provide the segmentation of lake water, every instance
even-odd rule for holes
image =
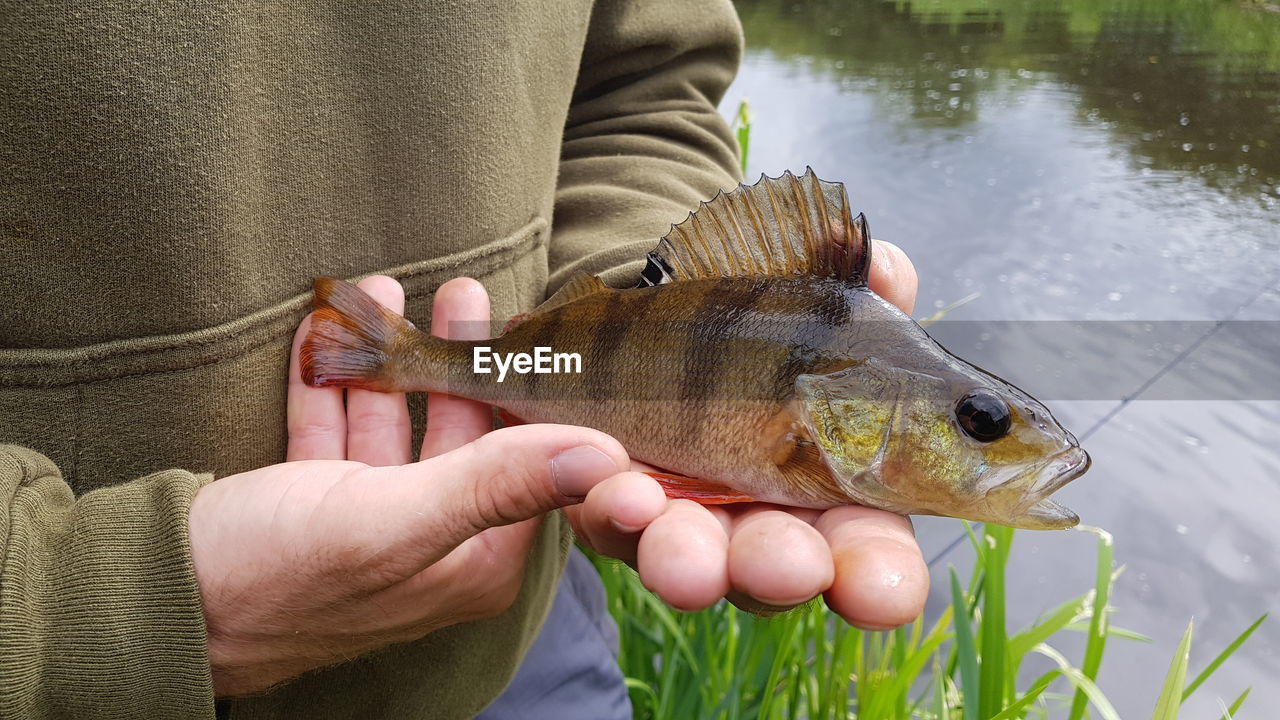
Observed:
[[[916,3],[743,1],[738,3],[749,45],[742,72],[722,106],[728,115],[746,98],[753,116],[749,175],[813,166],[822,178],[846,182],[855,209],[866,212],[875,236],[895,241],[911,255],[921,278],[917,317],[976,293],[936,328],[955,350],[1055,401],[1050,404],[1095,458],[1092,471],[1056,495],[1083,519],[1114,534],[1117,561],[1127,566],[1113,593],[1114,624],[1152,636],[1151,645],[1112,639],[1102,665],[1101,685],[1124,718],[1150,716],[1166,668],[1188,619],[1197,620],[1191,672],[1195,673],[1258,615],[1280,608],[1280,244],[1280,7],[1256,0],[1027,3],[965,0]],[[1019,533],[1011,562],[1011,625],[1015,627],[1092,586],[1094,536],[1078,532]],[[1185,705],[1186,717],[1218,717],[1218,702],[1253,686],[1243,718],[1269,718],[1280,705],[1280,617],[1274,617]],[[929,616],[945,605],[945,566],[967,562],[958,521],[922,517],[916,525],[935,574]],[[1077,660],[1083,639],[1071,636],[1059,646]]]

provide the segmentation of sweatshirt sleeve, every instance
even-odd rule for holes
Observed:
[[[674,223],[720,189],[732,186],[739,178],[737,151],[732,134],[716,108],[737,70],[742,50],[741,27],[729,0],[663,0],[639,3],[626,0],[598,0],[593,10],[585,49],[564,135],[550,255],[550,291],[554,291],[578,270],[600,275],[606,283],[617,286],[634,284],[646,254]]]
[[[189,506],[198,488],[210,479],[174,469],[75,497],[52,462],[32,450],[0,444],[0,656],[0,718],[213,718],[214,708],[205,625],[187,535]]]

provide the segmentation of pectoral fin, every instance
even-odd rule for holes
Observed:
[[[823,461],[819,449],[815,446],[811,434],[802,417],[803,407],[797,399],[787,404],[763,425],[759,441],[786,480],[787,486],[795,490],[797,500],[817,499],[836,505],[849,503],[847,495],[841,490]]]

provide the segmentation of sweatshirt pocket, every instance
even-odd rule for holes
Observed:
[[[75,348],[0,350],[0,442],[30,447],[53,459],[77,493],[173,467],[222,476],[283,460],[286,442],[285,418],[288,357],[293,332],[310,307],[309,291],[222,325],[181,334],[138,338]],[[493,317],[498,324],[517,312],[528,310],[540,300],[546,284],[546,221],[538,218],[504,238],[467,251],[387,268],[371,268],[367,274],[385,274],[399,279],[406,289],[406,315],[421,327],[428,327],[431,296],[441,283],[464,274],[485,283],[493,299]]]

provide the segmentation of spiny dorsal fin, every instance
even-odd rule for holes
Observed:
[[[530,314],[539,313],[563,306],[588,295],[609,289],[598,277],[592,276],[584,272],[579,272],[568,280],[565,284],[543,303],[533,310]]]
[[[810,167],[798,178],[788,171],[778,178],[763,177],[751,187],[744,184],[703,204],[684,221],[674,226],[649,256],[648,272],[668,276],[650,279],[650,284],[699,278],[805,274],[839,278],[855,284],[865,284],[870,260],[870,235],[864,215],[852,217],[843,184],[820,181]]]

